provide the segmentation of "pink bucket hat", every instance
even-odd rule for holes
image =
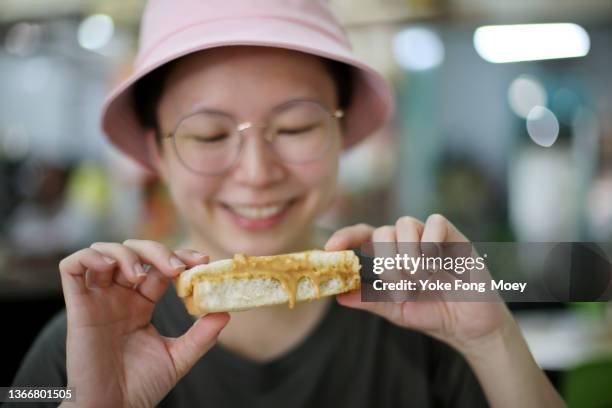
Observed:
[[[104,103],[102,114],[102,128],[115,145],[147,168],[151,169],[144,136],[146,131],[139,122],[133,104],[133,87],[136,82],[155,69],[182,56],[199,51],[219,47],[237,45],[266,46],[294,50],[346,63],[354,69],[352,99],[346,111],[346,122],[344,148],[350,147],[382,126],[392,115],[394,108],[392,92],[380,74],[354,56],[345,33],[330,11],[326,0],[149,0],[142,18],[138,53],[132,74],[109,94]]]

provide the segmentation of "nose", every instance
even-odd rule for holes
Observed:
[[[276,156],[267,145],[267,143],[263,136],[263,129],[254,127],[242,131],[243,143],[239,158],[233,169],[233,175],[236,180],[241,183],[253,187],[264,187],[279,181],[284,177],[284,168]]]

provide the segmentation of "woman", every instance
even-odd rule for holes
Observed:
[[[503,304],[443,302],[361,303],[357,292],[338,296],[339,305],[327,299],[301,304],[291,311],[284,305],[231,314],[217,313],[191,320],[174,293],[170,279],[191,266],[242,252],[252,255],[287,253],[322,246],[327,250],[341,250],[369,242],[454,242],[467,240],[446,218],[435,214],[424,222],[404,216],[391,225],[376,228],[361,224],[341,229],[323,243],[317,235],[313,222],[333,201],[339,153],[379,127],[391,113],[390,93],[376,73],[352,57],[343,33],[323,1],[303,0],[231,1],[159,0],[150,2],[144,14],[137,71],[108,98],[102,123],[114,144],[161,176],[189,230],[187,249],[172,250],[157,242],[134,240],[117,243],[97,243],[64,259],[59,265],[67,310],[42,333],[18,374],[15,384],[74,386],[78,406],[245,406],[483,406],[560,406],[564,405],[533,360],[511,315]]]

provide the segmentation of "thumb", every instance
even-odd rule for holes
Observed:
[[[229,313],[211,313],[199,318],[186,333],[176,339],[172,339],[169,345],[169,352],[174,363],[178,379],[184,376],[191,368],[213,345],[219,333],[229,321]]]

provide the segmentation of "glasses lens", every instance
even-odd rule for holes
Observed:
[[[231,119],[225,115],[209,112],[193,114],[182,120],[179,124],[174,134],[174,142],[177,155],[186,167],[196,172],[204,174],[215,174],[223,171],[230,167],[236,158],[240,147],[240,136],[235,130],[235,125]]]
[[[305,163],[320,158],[328,149],[331,144],[332,137],[331,133],[334,123],[331,115],[324,107],[315,102],[299,101],[288,105],[276,113],[270,121],[270,130],[272,134],[272,146],[281,159],[291,163]]]

